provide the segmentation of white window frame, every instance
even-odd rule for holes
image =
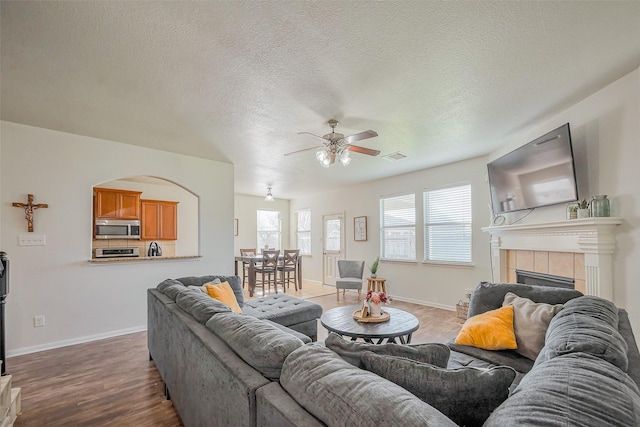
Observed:
[[[472,236],[473,232],[472,223],[472,189],[470,183],[459,183],[442,187],[423,190],[423,249],[424,253],[423,262],[430,263],[460,265],[472,265]]]
[[[264,248],[264,245],[261,246],[260,241],[260,232],[273,232],[277,233],[277,238],[278,242],[275,249],[280,249],[282,246],[282,219],[281,212],[277,210],[257,209],[256,214],[256,225],[257,231],[256,238],[257,238],[256,242],[257,250],[259,251]],[[259,219],[260,212],[274,212],[278,214],[278,224],[277,229],[260,229],[261,225]]]
[[[300,250],[300,255],[311,255],[312,246],[311,233],[311,208],[306,208],[294,211],[295,217],[294,222],[295,224],[296,248]],[[307,212],[309,217],[308,229],[306,228],[301,228],[299,219],[302,212]],[[304,235],[308,236],[309,246],[307,253],[300,247],[300,237]]]
[[[381,196],[379,201],[380,211],[380,257],[385,260],[402,261],[416,261],[416,197],[415,193],[406,193],[389,196]],[[392,252],[388,246],[389,241],[386,237],[388,233],[393,231],[403,233],[409,233],[409,239],[404,242],[407,246],[407,251],[404,256],[398,256],[389,252]],[[387,220],[393,216],[389,212],[394,208],[396,203],[410,203],[413,212],[404,212],[393,221]]]

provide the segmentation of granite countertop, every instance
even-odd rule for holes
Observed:
[[[190,255],[188,256],[160,256],[150,257],[146,256],[134,257],[124,257],[102,258],[94,258],[87,261],[93,263],[118,263],[125,262],[148,261],[178,260],[196,259],[203,258],[199,255]]]

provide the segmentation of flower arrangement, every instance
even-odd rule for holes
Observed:
[[[382,304],[389,305],[390,301],[390,300],[384,292],[376,293],[378,292],[368,291],[365,298],[366,302],[376,304]]]

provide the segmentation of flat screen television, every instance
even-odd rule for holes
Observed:
[[[498,214],[570,202],[578,200],[578,194],[569,124],[568,123],[514,150],[491,162],[487,165],[493,214]]]

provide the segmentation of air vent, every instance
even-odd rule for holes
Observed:
[[[407,157],[408,156],[398,151],[384,156],[382,157],[388,161],[392,162],[403,159]]]

